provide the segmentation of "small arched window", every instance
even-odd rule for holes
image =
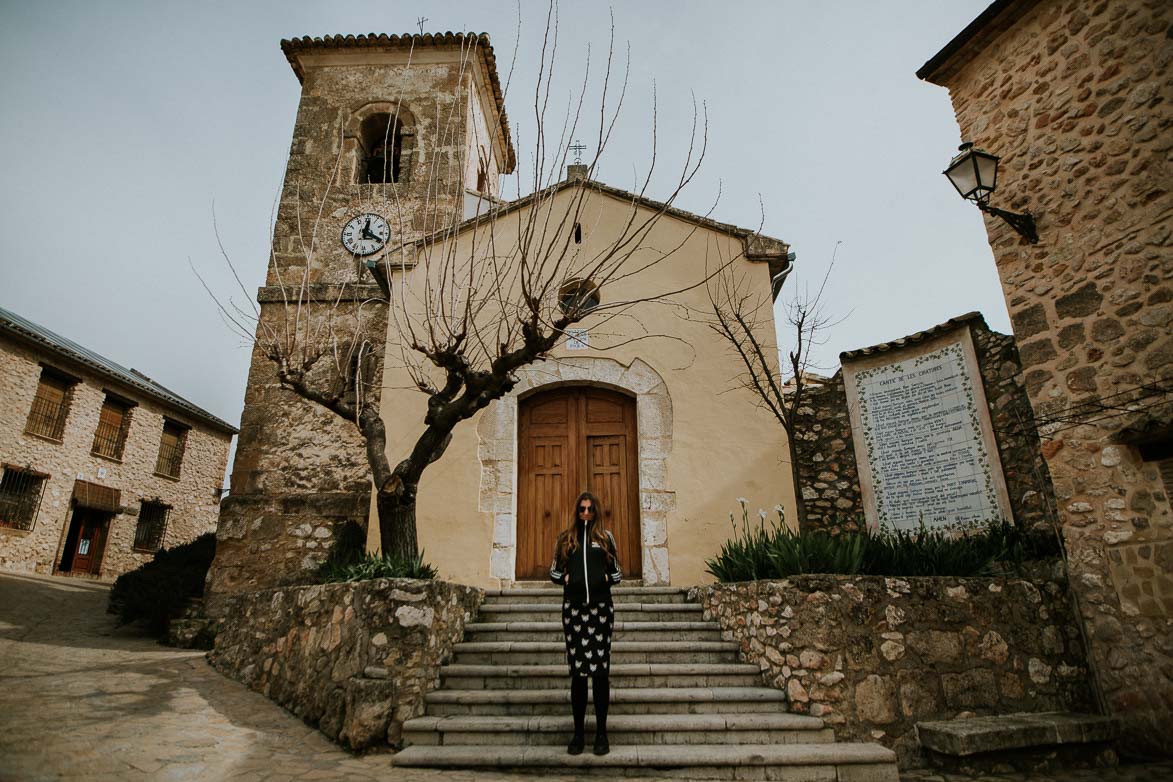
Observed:
[[[381,111],[364,118],[360,126],[359,141],[361,156],[358,172],[359,183],[368,184],[394,183],[400,181],[402,153],[403,149],[403,131],[402,124],[395,116]]]
[[[584,316],[599,306],[601,300],[598,286],[593,281],[585,279],[570,280],[559,288],[559,305],[563,312],[569,315]]]

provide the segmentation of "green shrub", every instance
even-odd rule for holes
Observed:
[[[320,567],[317,574],[319,583],[334,583],[358,581],[379,578],[393,578],[434,579],[437,575],[436,568],[424,562],[422,552],[417,557],[402,558],[390,555],[368,554],[348,562],[329,559]]]
[[[150,633],[163,639],[166,635],[170,621],[178,617],[192,597],[202,597],[207,573],[215,554],[215,533],[207,533],[188,543],[158,551],[152,560],[137,569],[121,575],[114,583],[109,596],[108,611],[117,615],[120,626],[142,620]]]
[[[764,511],[756,524],[751,522],[743,500],[741,528],[730,514],[733,536],[723,544],[717,556],[706,560],[707,571],[721,582],[784,578],[801,574],[823,574],[901,576],[951,576],[1006,575],[1020,572],[1026,562],[1060,557],[1060,543],[1052,531],[1026,530],[1006,521],[959,530],[930,530],[921,525],[918,529],[852,532],[833,535],[822,530],[794,532],[786,526],[781,507],[776,507],[778,522],[768,522]]]

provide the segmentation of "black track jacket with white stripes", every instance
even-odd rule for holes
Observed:
[[[549,573],[551,581],[564,587],[564,599],[572,602],[583,603],[612,603],[611,586],[622,581],[622,572],[618,562],[616,545],[613,536],[607,531],[608,551],[589,539],[589,532],[580,521],[576,526],[577,548],[563,561],[558,560],[562,541],[567,533],[563,532],[555,546],[554,557]],[[569,583],[564,583],[564,577],[569,572]]]

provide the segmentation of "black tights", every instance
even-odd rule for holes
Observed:
[[[587,688],[588,676],[571,676],[571,701],[575,735],[583,735],[585,731],[585,719],[588,697]],[[606,723],[609,704],[609,678],[607,673],[603,672],[590,677],[593,681],[594,701],[597,733],[606,734]]]

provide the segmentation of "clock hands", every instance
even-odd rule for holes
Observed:
[[[388,225],[384,219],[374,214],[358,215],[348,222],[343,231],[342,240],[346,249],[357,255],[368,255],[381,249],[387,241],[390,233]]]

